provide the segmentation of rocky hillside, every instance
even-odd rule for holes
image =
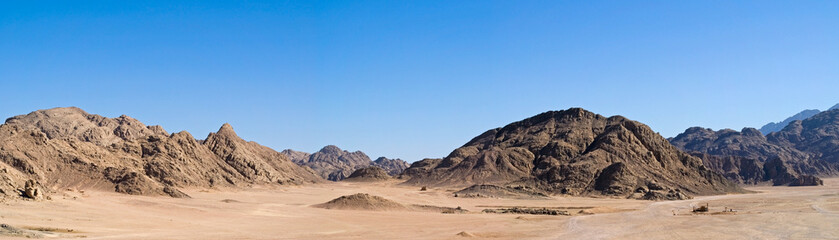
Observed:
[[[371,166],[375,166],[384,169],[389,175],[398,175],[409,166],[406,162],[400,159],[390,159],[381,157],[373,161],[364,153],[360,151],[350,152],[339,148],[333,145],[324,146],[320,151],[311,154],[287,149],[282,152],[292,159],[296,163],[310,168],[319,174],[322,178],[333,181],[339,181],[344,179],[357,170]]]
[[[670,140],[673,145],[702,157],[705,164],[724,174],[729,178],[740,183],[753,183],[770,182],[777,185],[797,184],[803,182],[815,183],[819,181],[809,181],[817,176],[834,176],[839,174],[839,140],[839,109],[822,112],[805,120],[795,120],[780,131],[764,136],[755,129],[745,128],[740,132],[728,129],[716,131],[695,127],[690,129]]]
[[[742,191],[738,186],[717,173],[705,167],[700,159],[678,150],[665,139],[645,125],[620,116],[606,117],[578,108],[572,108],[567,110],[546,112],[501,128],[492,129],[476,137],[443,159],[427,159],[413,164],[405,172],[406,184],[441,186],[466,186],[478,184],[526,185],[543,191],[573,195],[605,195],[651,199],[679,199],[689,195],[717,194]]]
[[[87,113],[80,109],[72,107],[41,110],[7,119],[0,127],[0,196],[17,196],[27,180],[34,180],[38,188],[48,190],[70,188],[95,188],[131,194],[150,195],[169,195],[175,197],[186,197],[177,188],[182,187],[197,187],[204,188],[245,186],[253,184],[296,184],[321,181],[314,173],[291,162],[286,156],[254,142],[248,142],[238,137],[230,125],[224,124],[217,133],[211,133],[205,141],[197,141],[189,132],[167,133],[161,126],[147,126],[137,120],[127,116],[109,118]]]

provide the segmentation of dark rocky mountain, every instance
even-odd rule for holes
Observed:
[[[370,167],[361,168],[355,171],[343,181],[382,181],[392,179],[391,175],[381,168],[374,166],[368,166]]]
[[[798,113],[780,122],[774,123],[776,122],[771,122],[765,125],[760,128],[760,132],[765,135],[782,130],[786,126],[791,122],[797,120],[803,120],[813,116],[821,112],[820,110],[814,109],[809,109]]]
[[[745,128],[740,132],[728,129],[717,131],[695,127],[687,130],[671,140],[672,144],[703,158],[705,164],[737,182],[753,184],[765,182],[770,182],[776,185],[799,185],[803,183],[819,183],[817,176],[835,176],[839,171],[839,124],[839,110],[831,110],[817,114],[809,119],[792,121],[781,131],[764,136],[751,128]]]
[[[381,157],[373,161],[364,153],[360,151],[350,152],[339,148],[333,145],[327,145],[319,151],[312,154],[286,149],[282,153],[287,155],[297,164],[308,167],[316,172],[325,179],[333,181],[339,181],[345,179],[352,173],[357,170],[371,166],[375,166],[383,169],[389,174],[394,176],[399,174],[408,167],[408,163],[400,159],[390,159]]]
[[[385,170],[388,174],[392,176],[396,176],[400,174],[410,166],[406,161],[399,159],[389,159],[385,157],[380,157],[373,161],[373,166],[376,166]]]
[[[700,159],[679,150],[647,126],[620,116],[606,117],[578,108],[572,108],[567,110],[546,112],[501,128],[492,129],[476,137],[443,159],[428,159],[413,163],[404,173],[406,184],[421,185],[461,187],[478,184],[522,185],[543,191],[572,195],[606,195],[650,199],[679,199],[692,195],[718,194],[743,191],[738,186],[717,173],[705,167]]]
[[[781,131],[767,136],[768,140],[779,145],[791,146],[801,151],[809,153],[813,155],[813,157],[832,164],[839,164],[839,109],[836,109],[823,112],[805,120],[801,121],[795,121],[791,123]]]
[[[299,167],[282,154],[253,142],[247,142],[238,137],[229,124],[224,124],[218,132],[209,134],[206,141],[197,141],[189,132],[167,133],[161,126],[148,126],[128,116],[109,118],[87,113],[80,109],[72,107],[41,110],[7,119],[0,127],[0,196],[17,196],[28,180],[33,180],[35,187],[50,191],[54,189],[75,188],[90,188],[110,190],[127,194],[187,196],[178,190],[179,186],[206,188],[247,186],[254,184],[297,184],[322,181],[310,170]]]
[[[350,175],[353,171],[370,165],[371,161],[369,157],[361,151],[349,152],[341,149],[333,145],[328,145],[321,149],[321,150],[310,155],[309,159],[301,164],[312,169],[325,179],[336,181],[342,180]]]

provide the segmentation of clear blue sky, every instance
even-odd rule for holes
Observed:
[[[0,118],[52,107],[77,106],[89,112],[111,117],[127,114],[151,125],[161,125],[170,132],[187,130],[200,139],[229,121],[241,136],[278,150],[289,148],[312,152],[329,143],[351,150],[363,150],[372,157],[385,156],[414,161],[426,157],[443,157],[481,132],[549,110],[582,107],[605,116],[620,115],[646,123],[666,137],[673,136],[692,126],[738,129],[778,121],[807,108],[825,109],[839,102],[839,1],[434,1],[334,1],[314,2],[248,1],[244,3],[213,1],[168,2],[160,1],[83,1],[2,1],[0,11]]]

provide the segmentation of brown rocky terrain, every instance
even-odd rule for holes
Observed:
[[[427,159],[413,164],[405,172],[403,178],[409,178],[405,184],[439,186],[467,186],[475,184],[518,185],[530,186],[541,191],[571,195],[604,195],[637,198],[644,198],[648,195],[671,199],[695,195],[716,194],[742,191],[738,186],[704,166],[700,159],[679,150],[647,126],[620,116],[606,117],[578,108],[572,108],[567,110],[546,112],[501,128],[492,129],[476,137],[443,159]]]
[[[18,196],[28,179],[34,181],[34,187],[48,191],[69,188],[93,188],[140,195],[167,195],[175,197],[188,197],[177,188],[184,187],[209,188],[231,186],[245,186],[253,184],[297,184],[320,181],[314,173],[291,162],[286,156],[254,142],[248,142],[238,137],[229,124],[224,124],[217,133],[211,133],[205,141],[198,142],[189,132],[167,133],[161,126],[147,126],[135,119],[124,115],[117,118],[109,118],[88,113],[78,108],[71,107],[41,110],[7,119],[0,127],[0,173],[0,190],[3,196]]]
[[[751,184],[769,182],[775,185],[813,185],[822,181],[814,176],[836,176],[839,172],[839,140],[839,110],[829,110],[802,121],[794,121],[780,131],[771,133],[765,136],[753,128],[745,128],[740,132],[728,129],[716,131],[696,127],[690,128],[683,133],[670,140],[672,144],[701,158],[709,167],[723,174],[728,178],[737,182]]]
[[[289,157],[296,163],[310,168],[319,174],[322,178],[333,181],[339,181],[346,178],[355,171],[370,166],[375,166],[385,170],[389,174],[394,176],[399,174],[408,167],[408,163],[400,159],[390,159],[381,157],[373,161],[363,152],[359,151],[351,152],[341,149],[333,145],[327,145],[317,152],[310,154],[289,149],[284,150],[282,153]]]

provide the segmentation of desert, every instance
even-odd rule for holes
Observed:
[[[29,1],[0,2],[0,239],[198,239],[615,239],[839,239],[839,66],[839,1],[541,1],[535,0],[387,1]]]
[[[54,195],[50,201],[7,201],[2,203],[0,221],[33,236],[54,239],[386,239],[463,239],[469,237],[484,239],[808,239],[839,239],[836,229],[839,219],[839,179],[830,178],[820,187],[748,187],[753,193],[697,197],[689,200],[669,201],[653,201],[607,198],[559,197],[538,199],[460,198],[453,195],[453,189],[433,188],[421,192],[420,188],[403,186],[395,182],[342,182],[282,188],[257,188],[242,190],[185,190],[192,198],[185,199],[160,196],[135,196],[95,190],[68,190]],[[323,209],[315,206],[339,197],[363,192],[404,205],[429,205],[464,209],[469,212],[455,213],[410,208],[352,209]],[[497,209],[507,207],[533,207],[565,210],[569,215],[546,215],[483,213],[483,209]],[[709,213],[693,213],[691,209],[706,204],[710,206]],[[4,231],[5,237],[16,236]],[[735,210],[726,214],[725,208]]]

